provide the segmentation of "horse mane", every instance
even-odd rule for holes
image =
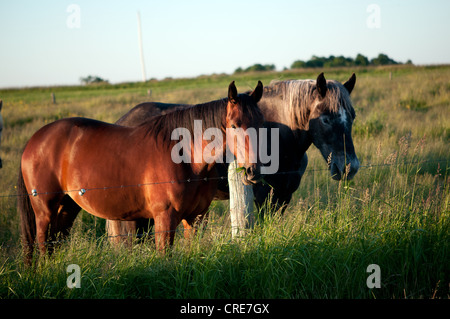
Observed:
[[[211,127],[218,128],[224,131],[226,130],[226,122],[228,98],[190,106],[182,109],[175,110],[166,114],[160,115],[150,119],[139,126],[147,128],[146,135],[151,134],[155,136],[162,135],[164,141],[170,141],[172,131],[178,128],[186,128],[191,134],[192,137],[194,133],[194,120],[202,120],[202,134],[206,129]],[[239,94],[238,96],[240,103],[243,108],[244,113],[250,114],[250,117],[262,116],[260,109],[252,106],[257,104],[252,101],[250,96],[246,94]]]
[[[203,131],[210,127],[225,128],[227,98],[215,101],[189,106],[185,108],[176,110],[168,113],[151,118],[140,125],[147,128],[146,135],[150,134],[155,136],[162,135],[164,141],[170,141],[171,133],[177,128],[187,128],[193,137],[194,130],[194,120],[202,120],[202,127]]]
[[[309,130],[309,120],[317,117],[324,112],[335,113],[339,112],[341,106],[353,119],[355,116],[355,112],[351,102],[349,93],[342,84],[333,80],[327,80],[327,92],[325,98],[319,103],[314,103],[317,97],[316,89],[316,80],[289,80],[287,81],[272,81],[269,86],[264,88],[264,98],[276,97],[277,96],[282,98],[283,107],[286,115],[291,122],[290,124],[291,128],[297,128],[305,130]],[[318,107],[320,104],[320,110]]]

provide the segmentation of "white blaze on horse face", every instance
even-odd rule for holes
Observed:
[[[340,120],[341,118],[341,123],[345,125],[347,122],[347,114],[344,108],[342,106],[339,110]]]
[[[252,164],[257,163],[257,133],[255,128],[251,127],[246,130],[239,128],[227,128],[226,131],[227,146],[231,153],[227,152],[227,163],[231,163],[234,159],[233,153],[235,155],[238,163],[240,165],[252,163]]]

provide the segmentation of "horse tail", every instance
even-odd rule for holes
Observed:
[[[21,223],[21,227],[22,241],[25,261],[27,264],[31,264],[32,255],[33,255],[34,246],[36,235],[36,223],[34,210],[33,210],[28,192],[25,185],[21,165],[19,167],[19,173],[17,187],[18,194],[17,201],[17,208],[20,215]]]

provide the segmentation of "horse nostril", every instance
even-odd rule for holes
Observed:
[[[331,174],[333,179],[336,180],[340,180],[341,178],[341,170],[339,169],[337,164],[335,163],[334,162],[331,166]]]
[[[354,161],[350,162],[352,163],[347,164],[347,167],[349,168],[346,169],[347,179],[350,180],[355,176],[359,169],[360,165],[358,160]]]

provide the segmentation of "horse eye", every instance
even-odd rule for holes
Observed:
[[[230,126],[234,129],[236,129],[236,128],[235,124],[233,124]]]
[[[321,118],[322,122],[323,123],[327,125],[331,125],[331,122],[329,118],[327,117],[323,117]]]

